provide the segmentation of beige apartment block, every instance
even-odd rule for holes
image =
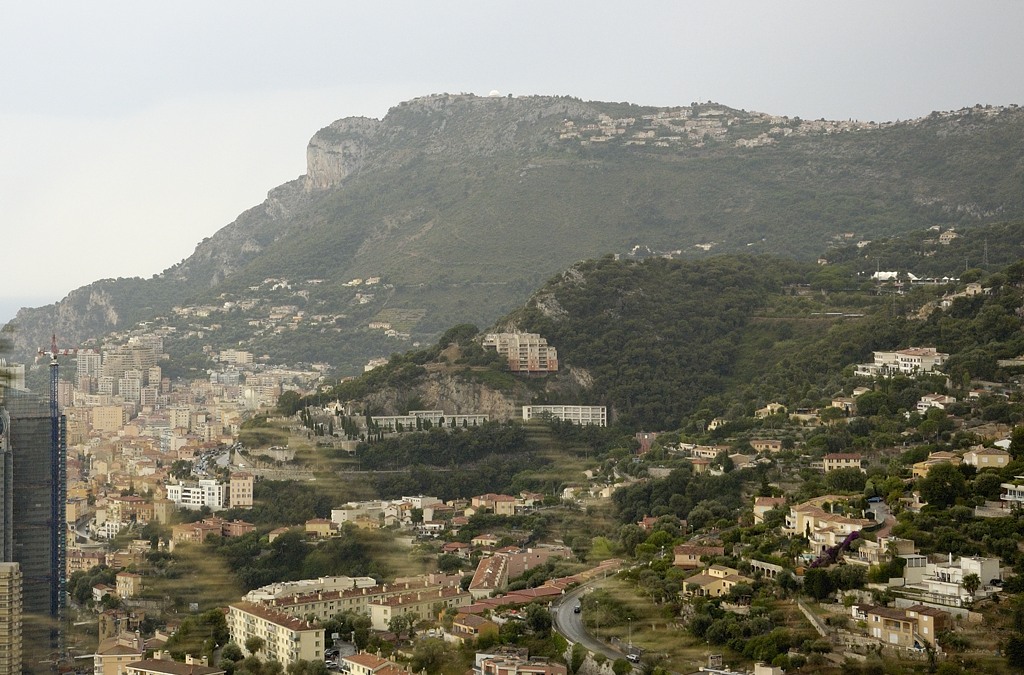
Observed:
[[[483,347],[493,347],[501,355],[506,357],[510,370],[514,372],[556,372],[558,368],[557,350],[547,344],[547,340],[538,334],[526,333],[496,333],[486,335],[483,341]]]
[[[22,626],[23,614],[22,591],[22,574],[18,563],[0,563],[0,673],[22,673]]]
[[[244,645],[249,638],[257,637],[263,640],[264,646],[256,655],[263,661],[275,660],[286,668],[300,660],[315,662],[323,660],[324,644],[324,632],[322,628],[259,604],[243,601],[229,605],[227,623],[231,639],[242,648],[244,655],[250,656]]]
[[[231,508],[251,508],[253,504],[254,476],[251,473],[243,472],[231,473],[229,485],[229,503]]]
[[[101,432],[113,432],[120,431],[124,426],[126,414],[123,407],[119,405],[115,406],[97,406],[92,409],[92,427],[94,431]]]

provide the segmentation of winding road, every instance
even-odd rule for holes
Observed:
[[[612,660],[625,658],[625,654],[589,634],[583,623],[582,614],[573,611],[592,584],[584,584],[566,593],[557,604],[553,606],[553,619],[556,630],[570,642],[581,644],[593,653],[600,653]]]

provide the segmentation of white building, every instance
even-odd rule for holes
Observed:
[[[595,425],[603,427],[607,426],[607,410],[605,406],[546,405],[530,405],[522,407],[522,420],[527,421],[547,417],[558,419],[580,425]]]
[[[371,418],[372,423],[381,431],[388,432],[395,432],[400,426],[403,431],[413,431],[423,428],[428,421],[430,427],[449,427],[453,425],[458,428],[480,426],[488,421],[488,414],[447,414],[442,410],[411,410],[408,415],[388,416],[375,416]]]
[[[907,349],[892,351],[875,351],[873,355],[874,359],[872,363],[856,365],[856,374],[869,377],[902,374],[911,376],[922,373],[933,372],[943,365],[949,358],[949,354],[938,352],[934,347],[912,347]]]
[[[922,562],[923,556],[900,556],[909,561],[904,570],[905,585],[891,588],[898,595],[917,599],[921,601],[953,607],[961,607],[972,600],[989,596],[996,590],[992,582],[1002,580],[1001,572],[998,559],[973,556],[954,559],[951,553],[946,561],[938,562]],[[964,578],[971,574],[976,575],[980,586],[973,594],[964,587]],[[917,558],[917,564],[910,565],[911,558]]]
[[[1001,493],[1000,498],[1006,507],[1019,506],[1024,506],[1024,476],[1015,476],[1013,481],[1001,484]]]
[[[172,501],[179,507],[193,510],[197,510],[205,506],[214,511],[222,509],[226,506],[229,492],[229,485],[210,479],[203,479],[196,482],[184,482],[166,485],[167,499]]]

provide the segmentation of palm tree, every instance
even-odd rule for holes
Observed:
[[[981,581],[978,575],[973,572],[963,576],[962,584],[964,588],[970,595],[973,600],[975,593],[981,585]]]

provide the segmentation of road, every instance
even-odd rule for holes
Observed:
[[[590,635],[583,624],[582,614],[574,613],[574,609],[588,589],[588,585],[584,584],[565,594],[559,603],[553,607],[553,617],[556,630],[564,637],[571,642],[581,644],[593,653],[600,653],[612,660],[625,658],[625,654],[615,649]]]

